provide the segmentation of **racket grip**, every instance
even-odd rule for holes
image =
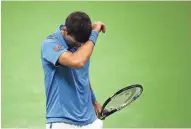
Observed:
[[[106,117],[109,112],[109,111],[105,109],[104,111],[103,109],[103,112],[99,114],[98,118],[102,120],[105,120]]]
[[[98,119],[103,120],[105,120],[106,117],[104,116],[98,116]]]

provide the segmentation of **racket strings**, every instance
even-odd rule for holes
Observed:
[[[113,97],[106,107],[106,109],[111,111],[111,110],[115,109],[119,109],[125,106],[130,103],[133,99],[139,92],[140,91],[135,88],[131,88],[133,89],[126,90],[120,93]]]

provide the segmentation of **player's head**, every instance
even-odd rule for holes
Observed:
[[[84,42],[88,41],[90,35],[92,30],[92,25],[90,17],[85,13],[84,12],[76,11],[78,12],[73,12],[66,18],[65,25],[66,26],[65,31],[65,35],[67,35],[73,38],[75,42],[76,41],[82,43],[86,43]]]

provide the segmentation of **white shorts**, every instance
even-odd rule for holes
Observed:
[[[46,129],[102,129],[103,127],[103,121],[99,119],[96,119],[93,123],[85,126],[79,126],[63,123],[52,123],[52,125],[48,124],[46,124]]]

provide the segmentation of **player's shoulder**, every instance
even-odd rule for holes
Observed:
[[[46,46],[44,45],[58,44],[59,42],[55,33],[48,35],[42,42],[42,46],[40,47]]]
[[[55,33],[48,35],[44,41],[43,39],[43,43],[53,43],[58,42],[58,41],[57,37]]]

